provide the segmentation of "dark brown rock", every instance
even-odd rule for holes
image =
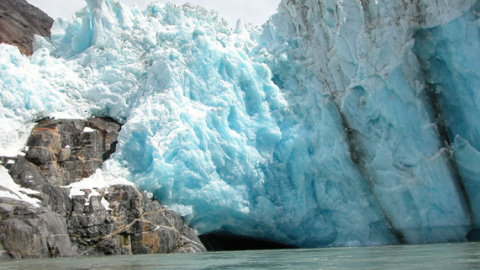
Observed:
[[[13,179],[20,185],[26,188],[35,190],[40,191],[42,187],[47,181],[43,175],[41,171],[36,165],[32,163],[22,156],[18,156],[15,161],[14,165],[8,165],[6,166],[10,173]],[[8,164],[5,161],[4,164]]]
[[[74,249],[68,234],[66,224],[63,217],[53,212],[41,207],[37,207],[20,201],[7,198],[0,198],[0,212],[1,216],[0,225],[0,250],[4,252],[0,257],[1,258],[9,257],[17,259],[24,258],[59,257],[71,256],[75,254]]]
[[[39,121],[33,130],[27,144],[28,148],[26,158],[39,167],[45,179],[56,185],[67,185],[92,175],[115,150],[116,144],[116,139],[121,126],[112,120],[103,118],[93,118],[88,120],[58,120],[46,119]]]
[[[119,185],[96,190],[84,189],[84,194],[70,197],[70,189],[64,186],[78,181],[93,174],[114,151],[120,125],[110,119],[94,118],[87,120],[62,120],[44,119],[35,126],[28,141],[28,150],[25,155],[14,158],[0,157],[0,163],[5,164],[15,182],[21,186],[40,192],[32,196],[40,200],[41,207],[35,207],[24,202],[7,198],[0,198],[0,258],[32,258],[87,255],[109,255],[196,252],[206,251],[194,230],[186,225],[181,217],[150,198],[143,192],[132,186]]]
[[[131,254],[147,254],[181,252],[201,252],[206,251],[195,232],[190,227],[186,226],[182,218],[175,213],[168,210],[156,201],[149,199],[146,194],[131,186],[117,185],[104,190],[97,190],[101,196],[92,196],[86,204],[86,197],[81,196],[74,198],[75,206],[68,224],[69,232],[72,237],[72,241],[84,255],[112,254],[116,255]],[[101,201],[107,201],[110,209],[105,209]]]
[[[54,21],[49,16],[39,9],[31,5],[24,0],[0,0],[0,43],[5,43],[17,46],[23,54],[32,55],[34,34],[47,37],[50,37],[50,29]]]

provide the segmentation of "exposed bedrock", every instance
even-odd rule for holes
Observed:
[[[24,0],[2,0],[0,3],[0,43],[5,43],[17,46],[23,54],[30,55],[33,51],[33,47],[34,35],[38,35],[48,37],[50,36],[50,29],[54,21],[45,13],[39,9],[31,5]]]
[[[28,195],[38,200],[38,205],[13,198],[0,196],[0,258],[24,258],[59,257],[86,255],[109,255],[165,253],[176,252],[201,252],[205,250],[194,230],[187,226],[179,215],[167,209],[133,186],[125,185],[115,185],[102,188],[84,189],[81,195],[70,193],[70,188],[65,185],[77,182],[92,175],[114,151],[120,125],[109,119],[94,118],[87,120],[61,120],[45,119],[40,121],[32,131],[25,156],[19,156],[15,158],[1,158],[1,162],[9,171],[14,181],[23,188],[28,189]],[[14,193],[5,187],[0,191]]]

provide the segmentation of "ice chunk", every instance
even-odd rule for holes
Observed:
[[[96,131],[96,130],[89,127],[85,127],[83,131],[85,133],[91,133]]]

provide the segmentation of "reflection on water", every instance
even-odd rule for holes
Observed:
[[[176,254],[154,255],[118,256],[91,258],[71,258],[13,261],[0,261],[0,269],[20,270],[29,269],[43,270],[70,269],[84,270],[88,269],[117,270],[144,269],[370,269],[456,269],[480,269],[480,243],[456,243],[454,244],[386,246],[382,247],[346,248],[302,249],[221,252],[197,254]]]

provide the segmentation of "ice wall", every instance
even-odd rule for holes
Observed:
[[[72,22],[60,19],[54,24],[51,40],[37,38],[36,51],[31,58],[22,57],[12,46],[0,45],[0,118],[4,132],[0,136],[1,145],[20,145],[24,125],[46,116],[68,117],[109,116],[123,123],[116,152],[100,173],[115,176],[119,166],[127,171],[123,176],[150,192],[163,203],[182,214],[201,233],[220,231],[239,235],[256,237],[304,247],[373,245],[403,243],[423,243],[464,240],[478,213],[478,128],[476,99],[478,72],[474,67],[478,57],[477,1],[428,1],[290,0],[281,2],[278,14],[262,27],[239,24],[233,32],[216,13],[196,7],[152,4],[143,12],[110,0],[87,0],[87,5]]]
[[[470,7],[473,2],[423,1],[391,1],[379,3],[375,1],[283,1],[272,22],[264,26],[264,45],[269,53],[261,52],[258,60],[268,63],[274,74],[274,79],[284,92],[302,96],[314,92],[333,103],[340,116],[337,121],[345,128],[352,160],[380,204],[383,213],[397,231],[400,240],[411,243],[463,239],[470,222],[469,211],[463,191],[450,157],[449,149],[440,136],[431,103],[428,99],[424,77],[413,48],[415,42],[413,35],[418,29],[430,27],[448,22]],[[283,69],[293,67],[292,63],[306,68],[306,71],[285,73]],[[308,105],[306,112],[311,113],[312,107]]]
[[[422,68],[425,73],[429,89],[434,97],[441,122],[446,132],[445,136],[454,151],[455,162],[473,212],[476,227],[480,226],[480,145],[480,96],[478,91],[480,78],[477,66],[480,60],[480,53],[477,45],[480,38],[478,16],[480,9],[478,1],[465,15],[448,23],[430,29],[417,31],[416,37],[416,52],[422,64]]]

